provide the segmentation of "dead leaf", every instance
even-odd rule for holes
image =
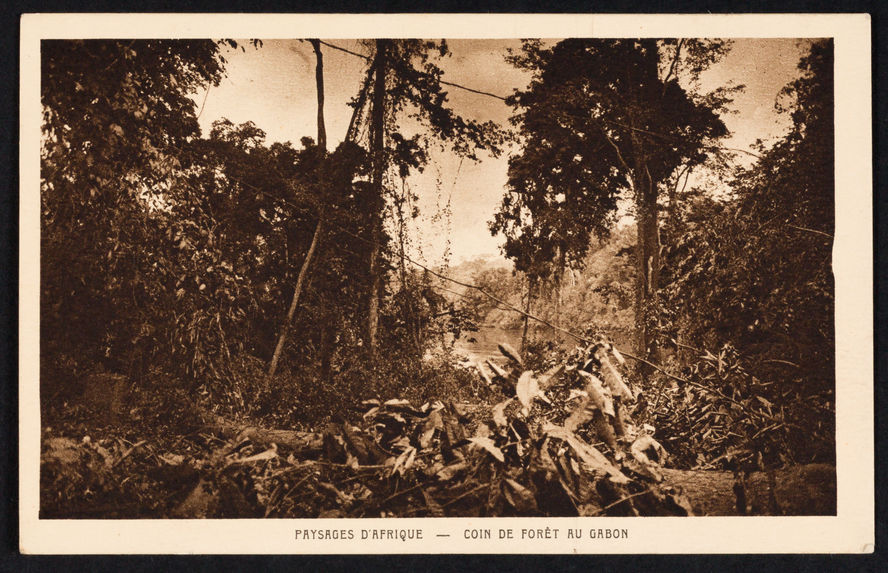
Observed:
[[[459,461],[459,462],[451,464],[442,468],[435,474],[438,479],[445,481],[450,480],[467,467],[465,461]]]
[[[623,367],[626,363],[625,359],[622,355],[617,348],[612,345],[610,345],[610,349],[617,361]]]
[[[537,504],[534,494],[528,489],[513,479],[507,478],[503,480],[503,494],[507,501],[517,510],[522,513],[530,513],[537,510]]]
[[[522,410],[526,415],[529,410],[533,397],[538,388],[532,371],[524,371],[521,375],[516,385],[516,396],[523,406]]]
[[[508,421],[505,416],[504,410],[507,405],[512,402],[512,398],[509,398],[493,407],[492,412],[492,416],[494,421],[498,427],[503,427],[507,425]]]
[[[179,454],[164,453],[158,457],[166,463],[170,465],[177,466],[183,463],[184,459],[184,456]]]
[[[591,401],[601,412],[610,416],[614,416],[615,414],[611,392],[602,382],[599,378],[581,369],[579,373],[586,383],[585,390]]]
[[[490,359],[486,359],[486,363],[491,369],[494,373],[495,377],[498,377],[504,379],[508,379],[508,373],[494,362]]]
[[[263,452],[243,458],[232,460],[229,464],[239,464],[250,463],[269,460],[277,457],[277,446],[273,443],[271,448]]]
[[[668,454],[661,444],[650,435],[644,434],[636,439],[630,446],[630,452],[635,459],[644,464],[652,464],[660,466],[666,461]]]
[[[538,377],[538,384],[541,390],[546,390],[556,378],[565,371],[565,366],[563,362],[545,372],[542,376]]]
[[[476,367],[480,375],[485,382],[487,386],[492,386],[493,382],[490,376],[481,364],[477,364]]]
[[[510,344],[504,342],[498,344],[498,348],[501,354],[516,363],[519,367],[523,367],[523,361],[520,355]]]
[[[503,452],[497,447],[491,439],[480,437],[474,437],[468,439],[469,442],[488,451],[492,455],[500,462],[504,462],[505,460]]]
[[[395,461],[391,471],[390,475],[394,475],[396,473],[403,475],[405,471],[409,470],[412,466],[414,462],[416,454],[416,448],[412,447],[408,447],[405,451],[400,454]]]
[[[610,360],[607,355],[603,347],[597,350],[595,355],[601,365],[601,372],[613,396],[619,397],[630,402],[635,401],[635,396],[623,380],[619,372]]]
[[[565,402],[568,402],[578,398],[588,398],[588,394],[583,390],[575,388],[571,388],[568,396],[565,400]]]
[[[623,484],[628,483],[630,480],[608,461],[606,457],[598,450],[585,442],[573,433],[563,427],[548,423],[543,428],[544,433],[551,437],[562,439],[570,446],[585,465],[591,469],[606,472],[610,477],[611,481]]]
[[[434,410],[429,415],[423,424],[421,434],[418,441],[421,449],[428,448],[434,436],[435,431],[444,427],[440,410]]]

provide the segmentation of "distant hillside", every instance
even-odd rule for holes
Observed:
[[[514,265],[509,261],[499,256],[493,255],[483,255],[468,260],[464,260],[458,264],[449,268],[446,274],[455,279],[464,282],[470,282],[479,273],[486,270],[503,269],[511,271]]]
[[[594,242],[581,269],[565,271],[560,284],[552,277],[536,291],[530,313],[578,333],[591,326],[598,327],[626,348],[631,347],[631,332],[633,321],[633,290],[634,270],[631,259],[635,236],[634,226],[629,225],[614,230],[610,238],[602,243]],[[499,257],[488,256],[471,259],[448,269],[445,274],[455,279],[480,286],[498,298],[520,308],[525,308],[527,283],[523,273],[514,273],[512,263]],[[522,328],[523,316],[498,304],[475,290],[450,283],[442,283],[446,288],[461,294],[443,292],[449,300],[476,311],[482,324],[507,329]],[[531,332],[536,336],[573,342],[570,338],[542,324],[531,321]]]

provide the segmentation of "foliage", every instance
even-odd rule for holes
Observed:
[[[772,468],[816,461],[830,461],[834,454],[829,447],[833,443],[834,426],[829,419],[832,414],[831,393],[809,394],[791,385],[760,379],[749,372],[739,354],[732,346],[726,345],[715,354],[706,352],[681,372],[685,381],[664,380],[651,395],[644,418],[657,425],[656,437],[669,448],[677,467],[720,468],[748,471],[765,467]]]
[[[761,159],[750,168],[739,172],[732,183],[733,196],[723,201],[703,197],[685,207],[678,227],[669,232],[681,238],[666,251],[665,300],[674,313],[662,325],[664,335],[687,345],[715,347],[729,341],[744,356],[747,369],[768,388],[756,391],[785,414],[785,426],[793,436],[779,448],[781,457],[794,461],[833,460],[834,396],[834,286],[831,264],[834,218],[832,43],[816,42],[800,64],[801,76],[783,90],[779,106],[791,114],[793,124],[789,132],[771,148],[763,151]],[[816,438],[805,440],[806,431]]]
[[[391,130],[387,152],[391,158],[390,163],[398,167],[399,176],[405,177],[411,169],[421,169],[428,159],[428,150],[436,140],[441,146],[448,144],[453,152],[476,161],[480,150],[497,153],[505,138],[502,130],[492,122],[481,123],[460,116],[447,106],[448,97],[441,82],[443,72],[436,62],[451,55],[445,40],[433,41],[413,39],[386,41],[387,57],[390,68],[387,74],[386,93],[387,127]],[[398,121],[400,114],[426,127],[429,131],[409,135],[399,128],[403,123]]]
[[[144,270],[157,264],[152,252],[139,246],[157,244],[164,231],[152,224],[151,200],[168,187],[179,164],[179,149],[198,134],[194,102],[187,95],[206,84],[217,84],[222,75],[220,45],[209,41],[44,41],[41,48],[43,121],[41,200],[41,338],[45,367],[74,357],[82,361],[101,361],[125,371],[137,353],[138,342],[150,329],[141,311],[153,303],[155,292],[145,282]]]
[[[684,515],[692,513],[687,503],[677,491],[659,483],[666,452],[642,429],[635,428],[620,402],[631,396],[606,342],[583,349],[544,375],[521,368],[507,374],[513,396],[486,411],[432,398],[418,408],[406,399],[365,400],[356,421],[340,420],[328,424],[322,434],[272,434],[278,438],[270,444],[261,432],[244,431],[224,441],[207,433],[213,426],[174,441],[130,442],[112,432],[98,439],[44,435],[41,460],[43,471],[41,517],[278,517]],[[521,362],[521,357],[510,351],[511,360]]]
[[[546,277],[554,266],[559,272],[581,264],[592,236],[606,236],[615,212],[619,193],[630,190],[634,199],[637,233],[636,322],[642,354],[648,352],[647,331],[654,318],[660,245],[657,227],[657,200],[661,187],[677,169],[702,163],[707,157],[706,150],[728,133],[718,115],[730,100],[730,90],[722,88],[709,94],[698,95],[695,84],[699,74],[727,51],[729,43],[719,40],[601,40],[567,39],[547,48],[538,40],[525,40],[522,51],[508,58],[511,63],[535,74],[529,88],[510,97],[524,145],[522,153],[510,160],[508,191],[490,227],[493,233],[502,232],[507,237],[503,253],[516,261],[516,267],[534,277]]]
[[[694,82],[727,48],[721,41],[655,40],[566,40],[546,49],[531,40],[511,62],[534,73],[532,85],[510,98],[524,149],[509,161],[509,190],[491,228],[507,235],[505,251],[518,270],[477,266],[465,280],[513,307],[525,304],[525,283],[547,292],[532,311],[551,323],[584,326],[583,338],[600,342],[571,350],[559,334],[540,330],[521,352],[502,345],[508,364],[458,365],[452,341],[484,321],[502,326],[521,317],[474,288],[448,299],[431,274],[407,270],[403,218],[416,216],[406,178],[426,165],[434,144],[474,160],[482,149],[497,154],[505,140],[499,127],[464,119],[449,109],[434,56],[447,56],[445,42],[388,41],[382,160],[355,137],[329,153],[310,140],[268,144],[257,125],[218,120],[206,136],[199,134],[193,93],[223,77],[223,44],[205,41],[90,41],[43,43],[43,98],[41,265],[42,510],[44,517],[207,517],[432,515],[667,515],[689,513],[680,496],[658,484],[666,444],[676,465],[735,468],[834,460],[834,301],[831,256],[834,211],[832,42],[816,42],[778,104],[792,118],[792,129],[754,165],[735,174],[727,194],[704,190],[670,202],[669,218],[659,223],[657,198],[689,168],[708,159],[711,144],[726,133],[718,115],[730,99],[730,88],[701,95]],[[605,333],[626,348],[633,319],[642,315],[664,344],[655,358],[678,375],[645,377],[640,401]],[[300,268],[317,227],[322,234],[277,377],[263,375]],[[324,432],[308,448],[235,438],[211,426],[217,419]],[[379,297],[379,361],[367,357],[365,329],[367,292]],[[646,256],[659,252],[659,229],[667,236],[661,290],[638,306],[639,286],[656,287]],[[637,225],[613,227],[618,195],[634,191]],[[387,201],[398,214],[400,252],[382,219]],[[367,273],[367,262],[375,252],[389,259]]]
[[[446,145],[457,155],[477,161],[477,152],[482,150],[497,155],[504,140],[503,132],[492,122],[481,123],[463,118],[447,105],[447,95],[441,84],[442,71],[434,61],[450,54],[445,41],[436,42],[412,39],[395,40],[377,39],[372,42],[374,53],[362,90],[355,102],[355,115],[348,136],[356,141],[360,119],[366,101],[370,99],[368,139],[367,149],[373,166],[371,178],[374,191],[362,206],[369,232],[365,238],[372,247],[368,257],[366,274],[368,278],[365,345],[370,354],[376,354],[379,300],[386,295],[386,279],[389,268],[401,262],[401,291],[411,290],[404,261],[388,260],[388,267],[380,264],[380,254],[391,252],[387,247],[390,239],[384,225],[388,203],[392,203],[398,219],[400,250],[394,257],[404,257],[406,240],[404,234],[405,216],[416,217],[419,212],[415,208],[404,213],[412,198],[412,193],[407,190],[406,179],[413,171],[422,171],[429,160],[430,147],[436,143],[443,149]],[[414,294],[403,293],[401,298],[404,323],[415,322],[410,304]],[[402,193],[397,193],[392,182],[400,178]],[[418,333],[414,329],[412,345],[418,349]]]
[[[555,324],[593,326],[613,339],[620,348],[631,348],[633,321],[633,283],[635,274],[633,249],[635,230],[632,225],[616,227],[606,240],[592,243],[579,269],[567,271],[559,282],[553,276],[543,282],[540,289],[543,294],[535,303],[534,315]],[[464,280],[519,309],[524,295],[524,276],[509,269],[489,264],[476,269]],[[465,308],[476,315],[479,323],[507,329],[521,328],[522,316],[475,289],[467,289],[461,301]],[[533,322],[530,331],[541,342],[556,342],[573,344],[573,339],[540,323]]]

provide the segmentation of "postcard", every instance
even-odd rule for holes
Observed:
[[[21,550],[26,553],[323,554],[432,553],[866,553],[874,550],[872,179],[870,20],[868,15],[40,14],[21,19],[20,488]]]

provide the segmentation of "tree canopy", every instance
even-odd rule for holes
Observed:
[[[636,310],[642,353],[648,352],[647,331],[655,320],[655,302],[659,264],[658,198],[667,180],[678,168],[705,162],[709,148],[728,132],[718,115],[729,101],[731,90],[725,87],[704,95],[693,90],[701,72],[727,52],[728,42],[718,40],[592,39],[567,39],[546,48],[539,39],[525,41],[521,52],[507,58],[514,66],[532,71],[534,77],[526,90],[519,90],[508,100],[517,110],[512,119],[522,138],[523,150],[510,160],[507,193],[491,225],[491,232],[506,234],[505,254],[516,261],[517,268],[541,274],[556,261],[560,267],[579,265],[587,251],[591,236],[606,237],[621,194],[629,192],[634,202],[636,222],[638,228]]]

